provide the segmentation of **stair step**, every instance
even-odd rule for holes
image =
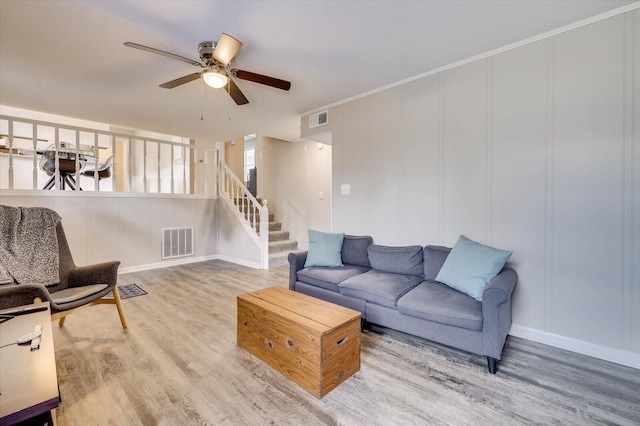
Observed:
[[[269,241],[272,242],[285,240],[289,239],[289,231],[286,231],[280,230],[278,231],[270,231],[269,234]]]
[[[279,222],[270,222],[269,225],[269,234],[273,233],[274,232],[280,232],[283,225]],[[270,234],[269,241],[276,241],[286,239],[288,239],[289,235],[285,238],[273,239]],[[258,225],[256,231],[259,236],[260,234],[260,228]],[[288,231],[281,231],[283,232],[287,232],[288,234]]]
[[[281,241],[275,241],[269,243],[269,253],[286,252],[286,253],[297,250],[297,241],[293,240],[283,240]]]
[[[279,222],[275,222],[271,221],[273,222],[269,222],[269,230],[270,232],[275,231],[280,231],[282,228],[282,224]]]
[[[288,252],[281,252],[283,253],[279,253],[269,254],[269,268],[277,267],[285,265],[288,265]]]

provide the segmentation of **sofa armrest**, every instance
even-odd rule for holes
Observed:
[[[503,346],[512,323],[511,302],[511,295],[517,281],[517,275],[514,269],[508,268],[504,268],[497,276],[492,279],[483,292],[482,308],[483,322],[484,352],[486,356],[500,360]]]
[[[118,261],[113,261],[79,267],[77,267],[70,271],[68,278],[68,287],[77,287],[94,284],[106,284],[112,288],[117,282],[117,273],[120,262]]]
[[[497,276],[492,279],[484,290],[483,295],[483,311],[485,308],[485,304],[496,306],[504,303],[509,300],[517,280],[517,275],[514,269],[508,268],[504,268]]]
[[[297,271],[303,269],[307,257],[308,251],[299,251],[295,252],[291,252],[288,256],[288,260],[290,265],[289,287],[290,291],[295,289],[295,284],[297,281]]]

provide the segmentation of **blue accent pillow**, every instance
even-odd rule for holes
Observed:
[[[493,248],[473,241],[461,235],[449,254],[436,277],[436,281],[443,283],[476,299],[482,301],[483,292],[488,283],[501,271],[512,252]]]
[[[343,266],[341,253],[344,237],[344,233],[329,233],[312,230],[308,230],[309,244],[308,252],[304,267],[316,266],[325,267],[339,267]]]

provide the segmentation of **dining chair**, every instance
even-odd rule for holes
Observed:
[[[96,170],[98,174],[98,179],[99,181],[103,179],[108,178],[112,176],[113,156],[111,156],[103,162],[98,164],[95,168],[89,169],[84,169],[80,175],[94,179]]]
[[[83,170],[86,165],[87,161],[84,154],[74,152],[75,145],[67,145],[65,149],[58,148],[56,151],[55,143],[46,148],[41,157],[39,162],[39,166],[50,178],[43,187],[44,190],[49,190],[54,188],[56,183],[56,155],[58,158],[59,181],[61,190],[66,189],[67,184],[72,190],[80,189],[76,182],[75,177],[76,173]],[[78,161],[75,160],[78,155]]]

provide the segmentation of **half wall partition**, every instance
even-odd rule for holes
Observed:
[[[84,191],[216,195],[216,148],[199,146],[192,140],[176,137],[166,140],[15,117],[0,114],[0,189],[17,190],[75,189]],[[75,182],[75,185],[65,185],[65,182]]]

